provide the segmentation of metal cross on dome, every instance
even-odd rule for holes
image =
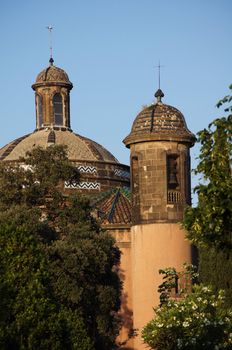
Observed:
[[[53,64],[54,60],[53,61],[52,48],[52,33],[53,27],[52,25],[49,25],[45,27],[49,30],[50,44],[50,59],[49,61],[51,65]]]
[[[161,73],[160,75],[160,68],[164,67],[164,65],[160,65],[160,60],[157,66],[154,67],[157,68],[158,68],[158,74],[159,72],[158,77],[158,89],[160,89],[160,79],[161,81],[160,77]]]

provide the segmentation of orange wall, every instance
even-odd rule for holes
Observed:
[[[182,270],[184,262],[191,262],[191,247],[189,243],[185,238],[185,234],[178,223],[156,223],[152,224],[132,226],[131,231],[131,239],[132,289],[133,311],[134,328],[138,330],[138,336],[134,338],[134,350],[142,350],[148,347],[142,342],[141,335],[141,330],[154,316],[153,308],[159,304],[159,294],[157,290],[162,280],[162,276],[158,274],[159,269],[169,267],[174,267],[178,270]]]

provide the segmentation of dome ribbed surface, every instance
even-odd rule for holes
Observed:
[[[68,148],[68,155],[69,159],[74,160],[79,160],[98,161],[118,163],[118,160],[107,150],[102,146],[96,142],[82,136],[74,133],[68,130],[63,131],[59,130],[42,129],[44,130],[39,130],[11,142],[7,145],[0,149],[0,160],[17,161],[21,157],[25,157],[27,151],[29,151],[35,147],[39,146],[43,148],[48,147],[51,143],[56,144],[66,145]]]
[[[51,65],[39,73],[36,79],[36,84],[38,83],[53,82],[57,82],[69,84],[73,84],[69,81],[69,78],[67,74],[64,70],[53,65]]]
[[[156,140],[177,139],[185,141],[191,143],[195,141],[195,137],[188,129],[183,114],[179,110],[174,107],[159,102],[144,108],[140,113],[139,113],[134,121],[132,126],[131,133],[124,139],[124,143],[128,146],[130,143],[143,141]]]

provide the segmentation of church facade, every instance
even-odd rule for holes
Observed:
[[[155,95],[156,101],[151,105],[143,109],[136,117],[129,134],[123,141],[130,150],[130,167],[121,163],[107,150],[102,146],[94,141],[73,132],[71,128],[70,115],[70,92],[73,87],[66,72],[62,69],[55,66],[51,57],[49,66],[39,73],[32,87],[35,92],[36,116],[36,129],[32,133],[16,139],[0,149],[0,160],[6,162],[18,162],[20,157],[25,156],[26,152],[37,146],[45,148],[55,144],[62,144],[68,146],[68,157],[75,164],[81,175],[79,182],[71,185],[64,183],[64,190],[68,193],[78,191],[89,196],[94,206],[94,212],[99,218],[103,227],[109,231],[115,238],[118,246],[122,252],[119,272],[123,283],[121,315],[123,319],[123,328],[118,340],[122,349],[141,350],[146,348],[141,339],[141,330],[153,316],[153,308],[159,304],[158,285],[162,282],[158,272],[160,268],[174,267],[178,270],[182,269],[183,262],[192,262],[192,250],[190,245],[180,224],[186,204],[191,204],[190,185],[190,148],[194,145],[195,137],[188,129],[183,115],[179,110],[162,102],[164,95],[160,88]],[[134,329],[138,334],[130,339],[130,335]]]

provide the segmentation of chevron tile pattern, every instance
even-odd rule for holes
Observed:
[[[69,184],[68,182],[65,182],[65,188],[72,189],[83,189],[92,190],[92,189],[96,190],[100,190],[100,183],[94,182],[90,182],[84,181],[82,182]]]
[[[116,168],[114,171],[114,175],[117,176],[126,178],[130,178],[130,173],[126,171],[119,169]]]
[[[97,171],[96,167],[92,166],[78,165],[80,166],[77,166],[78,171],[81,173],[85,173],[96,174],[97,172]]]

